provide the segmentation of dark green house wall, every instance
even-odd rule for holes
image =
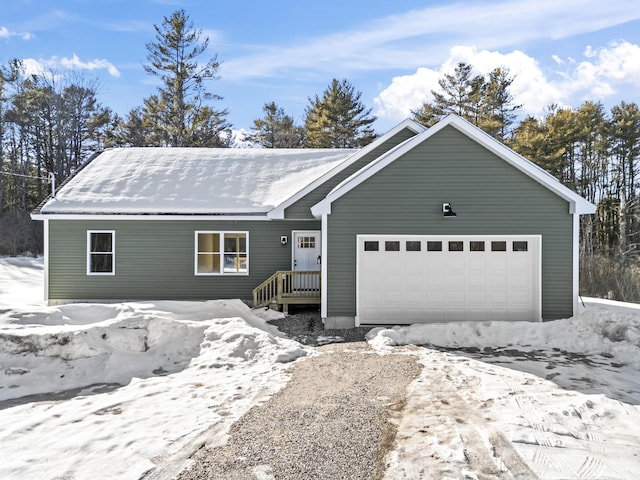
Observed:
[[[417,134],[408,128],[405,128],[370,152],[366,154],[351,165],[340,172],[284,210],[286,219],[309,219],[313,218],[310,208],[327,196],[327,194],[341,182],[366,165],[396,146]]]
[[[571,316],[573,312],[573,255],[573,223],[568,203],[451,126],[445,128],[334,202],[328,220],[327,285],[328,317],[354,316],[356,312],[356,238],[357,234],[463,235],[542,234],[542,315],[545,320]],[[441,204],[450,202],[458,217],[443,218]]]
[[[191,220],[49,220],[49,300],[104,300],[139,300],[146,299],[199,300],[229,298],[250,299],[254,288],[278,270],[289,270],[291,266],[291,241],[284,247],[280,242],[281,235],[287,235],[290,241],[292,230],[320,230],[319,221],[219,221]],[[196,230],[231,231],[249,231],[249,275],[194,276],[195,234]],[[87,230],[115,230],[115,276],[87,275]]]

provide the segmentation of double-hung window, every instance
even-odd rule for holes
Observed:
[[[115,231],[97,230],[87,231],[87,275],[115,275]]]
[[[197,231],[195,234],[195,275],[204,275],[243,274],[248,274],[248,232],[227,232]]]

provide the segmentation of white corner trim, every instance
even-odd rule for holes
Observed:
[[[579,252],[580,222],[580,217],[578,213],[573,213],[573,243],[572,250],[573,272],[572,284],[573,308],[573,316],[578,315],[579,311]]]
[[[45,218],[43,226],[43,232],[44,240],[43,244],[44,254],[44,299],[47,303],[49,300],[49,222]]]
[[[328,274],[327,276],[328,268],[328,231],[328,215],[323,213],[321,224],[321,252],[322,256],[321,267],[321,318],[323,319],[327,318],[328,307],[327,302],[328,298],[328,294],[327,290],[328,286]]]

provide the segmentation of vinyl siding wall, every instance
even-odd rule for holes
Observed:
[[[449,235],[542,234],[542,316],[546,320],[570,316],[573,310],[572,287],[572,220],[568,203],[517,170],[452,127],[447,127],[333,203],[332,212],[328,217],[328,317],[354,316],[356,307],[356,234],[394,234]],[[442,203],[450,202],[458,217],[443,218]]]
[[[371,152],[365,155],[357,161],[300,199],[285,210],[285,218],[290,219],[309,219],[313,218],[310,210],[312,206],[324,199],[330,191],[341,182],[366,165],[404,141],[416,135],[416,133],[407,128],[405,128]]]
[[[121,300],[152,299],[197,300],[228,298],[250,299],[254,288],[278,270],[289,270],[291,266],[291,230],[320,230],[320,223],[316,221],[217,221],[137,220],[104,221],[78,220],[49,220],[49,300],[56,300]],[[249,275],[194,276],[194,237],[197,230],[249,232]],[[88,276],[87,271],[87,230],[115,230],[115,276]],[[289,236],[289,244],[283,247],[280,242],[280,235]]]

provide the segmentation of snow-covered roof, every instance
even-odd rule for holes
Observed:
[[[347,149],[237,149],[193,148],[117,148],[103,152],[73,178],[40,209],[40,214],[253,214],[266,213],[345,160],[357,150]]]

